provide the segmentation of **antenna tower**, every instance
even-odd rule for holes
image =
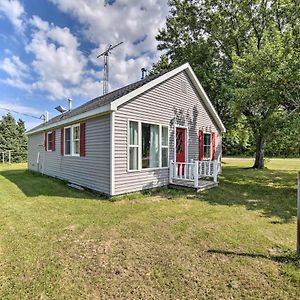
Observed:
[[[96,57],[98,58],[102,56],[103,56],[104,60],[104,66],[103,70],[104,74],[103,81],[103,95],[108,93],[108,89],[109,73],[109,55],[113,49],[122,44],[124,42],[121,42],[113,46],[111,45],[103,52]]]

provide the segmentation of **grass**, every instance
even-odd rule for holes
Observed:
[[[260,171],[249,169],[252,161],[244,159],[225,159],[219,187],[199,194],[183,190],[163,189],[145,193],[106,199],[96,194],[71,189],[63,182],[26,171],[24,164],[0,166],[0,294],[2,299],[180,299],[212,298],[219,299],[247,298],[276,299],[300,299],[300,260],[295,256],[296,218],[296,170],[300,169],[300,159],[269,160],[267,169]]]

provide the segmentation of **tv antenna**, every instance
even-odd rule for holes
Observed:
[[[113,49],[122,44],[124,42],[121,42],[115,45],[114,46],[110,45],[109,46],[106,50],[97,56],[97,58],[103,56],[104,60],[104,66],[103,70],[104,74],[103,83],[103,95],[108,93],[108,89],[109,71],[109,55]]]

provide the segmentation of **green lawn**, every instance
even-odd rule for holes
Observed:
[[[231,299],[235,298],[288,299],[300,299],[300,261],[295,257],[296,218],[296,170],[300,169],[300,160],[285,159],[268,161],[266,170],[260,171],[249,169],[252,161],[243,159],[225,159],[219,187],[199,194],[184,190],[179,191],[164,189],[155,192],[119,197],[112,200],[104,199],[93,193],[77,191],[67,187],[65,183],[25,171],[25,164],[0,166],[0,299],[74,299],[193,299],[204,298]]]

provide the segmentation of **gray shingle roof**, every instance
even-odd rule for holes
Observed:
[[[146,77],[146,78],[118,89],[102,96],[93,99],[70,111],[68,111],[60,115],[54,117],[47,122],[39,125],[33,128],[26,133],[29,133],[36,130],[41,129],[45,126],[51,125],[55,126],[55,123],[62,120],[66,120],[74,116],[79,115],[86,112],[106,105],[111,103],[121,97],[127,94],[144,85],[153,80],[170,71],[171,70],[167,70],[158,74]]]

